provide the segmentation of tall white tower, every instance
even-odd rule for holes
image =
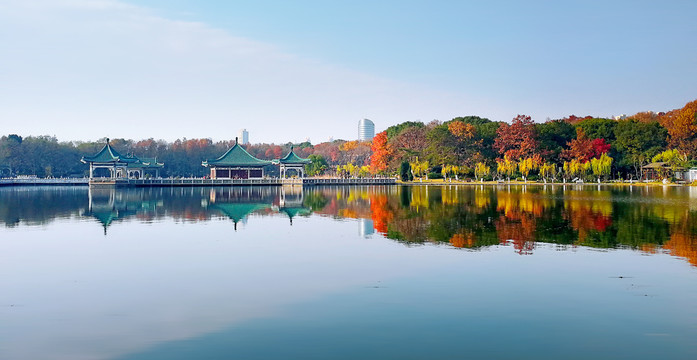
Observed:
[[[359,121],[358,128],[358,141],[371,141],[375,134],[375,125],[371,120],[367,119],[363,119]]]
[[[247,130],[245,129],[241,129],[239,132],[238,136],[240,144],[245,145],[249,144],[249,134]]]

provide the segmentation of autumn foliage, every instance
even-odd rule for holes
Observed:
[[[392,149],[388,141],[386,131],[382,131],[374,136],[371,147],[372,153],[370,160],[370,168],[373,173],[381,173],[386,171],[388,166],[388,162],[392,154]]]
[[[495,140],[494,147],[502,156],[506,156],[512,159],[517,159],[529,157],[536,153],[538,145],[534,124],[530,116],[522,115],[518,115],[513,120],[511,125],[505,124],[501,124],[497,131],[497,136]]]

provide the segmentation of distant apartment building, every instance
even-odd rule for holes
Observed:
[[[375,135],[375,125],[371,120],[367,119],[363,119],[359,121],[358,128],[358,141],[370,141]]]
[[[249,134],[247,130],[245,129],[241,129],[238,134],[239,142],[240,144],[245,145],[249,144]]]

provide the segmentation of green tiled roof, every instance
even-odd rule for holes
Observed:
[[[84,163],[90,162],[103,163],[115,162],[128,163],[134,163],[138,161],[138,159],[134,157],[123,156],[116,151],[109,143],[107,138],[107,143],[96,155],[92,156],[83,156],[81,160]]]
[[[311,163],[311,160],[307,159],[301,158],[296,154],[295,154],[292,145],[289,153],[283,158],[276,160],[274,160],[274,163],[279,164],[277,163],[284,164],[307,164]]]
[[[138,160],[137,162],[128,164],[128,168],[162,168],[164,167],[164,163],[158,163],[156,159],[157,158],[144,158],[134,157]]]
[[[217,159],[206,160],[202,162],[202,165],[206,167],[211,166],[247,167],[256,166],[256,167],[273,164],[271,161],[263,160],[258,159],[251,155],[242,147],[236,142],[234,146],[230,148],[227,152]]]

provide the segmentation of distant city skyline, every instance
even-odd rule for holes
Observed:
[[[697,96],[697,47],[689,45],[697,38],[696,1],[523,1],[471,2],[436,0],[321,2],[311,0],[250,2],[171,0],[0,0],[0,32],[3,36],[0,87],[0,135],[55,136],[60,140],[94,141],[101,138],[153,139],[210,138],[216,141],[234,138],[234,129],[247,128],[256,143],[302,142],[306,139],[355,139],[357,119],[369,118],[376,122],[376,133],[404,121],[446,121],[459,116],[475,115],[507,123],[518,114],[530,115],[537,122],[573,115],[611,117],[643,111],[667,111],[682,107]]]

